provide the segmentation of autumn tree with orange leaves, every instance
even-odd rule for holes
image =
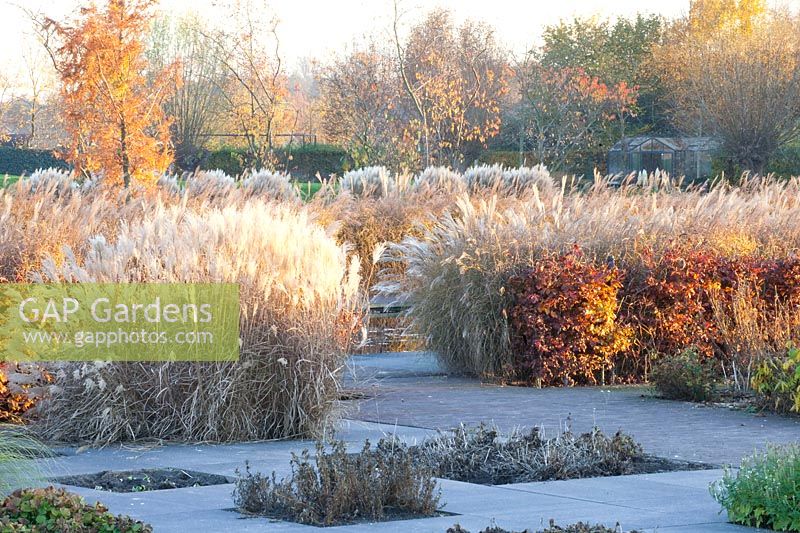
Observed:
[[[445,10],[434,10],[421,22],[413,26],[405,42],[399,37],[399,14],[395,3],[394,31],[396,54],[402,89],[410,110],[406,134],[419,144],[422,165],[441,164],[457,167],[472,163],[488,140],[498,134],[501,126],[501,104],[508,90],[509,69],[491,28],[484,24],[468,21],[457,27],[453,22],[451,13]]]
[[[579,68],[548,68],[534,59],[521,65],[518,70],[518,81],[521,98],[517,112],[521,149],[531,151],[536,160],[527,163],[545,163],[552,171],[579,168],[581,161],[589,158],[594,148],[609,127],[622,120],[631,110],[636,101],[637,89],[624,82],[609,84]]]
[[[42,28],[47,36],[45,43],[60,77],[64,117],[70,140],[65,156],[77,171],[85,175],[102,175],[105,183],[129,186],[133,181],[146,184],[154,182],[172,163],[169,122],[162,109],[169,87],[173,86],[174,68],[148,77],[144,40],[150,30],[156,0],[108,0],[106,5],[81,8],[74,21],[63,23],[47,18],[42,20]]]
[[[654,64],[662,69],[661,76],[672,101],[674,122],[689,135],[712,135],[721,141],[721,152],[728,176],[734,177],[744,170],[764,174],[772,157],[783,147],[800,138],[800,34],[797,30],[800,17],[788,11],[768,10],[765,0],[693,0],[689,16],[672,22],[665,43],[654,50]]]

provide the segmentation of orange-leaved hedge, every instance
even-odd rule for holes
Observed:
[[[576,246],[572,251],[565,254],[547,254],[524,273],[511,278],[509,285],[515,302],[509,313],[514,368],[513,373],[516,380],[547,385],[593,384],[604,380],[603,373],[610,368],[616,355],[630,348],[631,329],[617,321],[618,293],[622,286],[619,270],[611,265],[598,265],[586,258]]]
[[[30,365],[24,366],[12,363],[0,363],[0,423],[6,423],[19,424],[24,422],[25,415],[33,408],[42,396],[34,391],[52,381],[52,377],[41,368]],[[19,383],[10,382],[9,375],[15,375],[20,378]]]
[[[613,261],[590,259],[577,247],[565,254],[547,253],[522,274],[511,275],[509,282],[513,303],[508,310],[509,334],[513,358],[505,377],[520,382],[545,385],[566,385],[640,381],[648,377],[651,356],[676,354],[692,347],[703,358],[717,358],[724,367],[731,348],[723,340],[714,315],[729,304],[738,287],[748,283],[762,304],[757,307],[765,313],[776,312],[775,303],[800,305],[800,257],[769,258],[746,256],[728,256],[703,245],[674,244],[660,250],[644,249],[634,259],[616,266]]]

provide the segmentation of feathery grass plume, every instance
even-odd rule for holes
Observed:
[[[764,361],[781,358],[786,352],[786,346],[800,340],[800,321],[795,310],[797,305],[777,300],[765,301],[759,297],[754,286],[750,283],[742,283],[736,289],[731,298],[727,299],[716,297],[712,298],[713,316],[725,354],[720,363],[727,382],[738,392],[751,391],[753,379],[758,369]]]
[[[734,249],[756,249],[762,257],[787,257],[800,247],[800,178],[786,180],[750,179],[738,187],[719,182],[704,189],[680,190],[676,188],[650,190],[632,185],[613,190],[604,179],[585,190],[565,187],[537,195],[507,196],[487,193],[459,197],[456,209],[443,214],[435,225],[390,247],[392,259],[406,263],[405,279],[380,286],[386,293],[405,293],[412,307],[410,314],[416,327],[429,340],[429,345],[451,370],[489,376],[501,374],[511,360],[505,311],[510,303],[505,286],[508,277],[533,263],[541,250],[559,253],[576,244],[591,258],[601,262],[610,258],[626,273],[626,285],[648,277],[646,254],[661,255],[670,246],[701,246],[718,255]]]
[[[371,197],[373,198],[384,197],[395,191],[398,187],[397,180],[393,178],[390,172],[386,167],[380,166],[370,166],[346,172],[343,176],[340,183],[341,190],[349,192],[353,197]]]
[[[463,174],[463,179],[469,192],[475,193],[487,190],[497,192],[504,187],[505,182],[504,178],[505,168],[501,164],[485,165],[470,166]]]
[[[19,183],[14,186],[0,191],[0,222],[4,230],[0,233],[0,280],[16,282],[28,281],[30,273],[40,268],[42,259],[48,254],[57,262],[63,260],[63,247],[68,245],[79,258],[87,248],[88,237],[100,231],[113,236],[121,220],[132,222],[139,220],[152,203],[145,201],[145,196],[131,192],[93,187],[84,190],[72,188],[70,194],[62,194],[54,186],[32,187]]]
[[[228,196],[236,189],[236,181],[222,170],[216,169],[196,172],[196,173],[187,177],[185,191],[191,197],[203,197],[212,200],[216,198]]]
[[[14,188],[19,191],[28,192],[38,192],[43,194],[66,195],[75,192],[85,192],[89,190],[97,184],[98,180],[89,178],[79,179],[69,170],[54,168],[40,169],[34,171],[29,177],[24,177],[17,181]]]
[[[534,260],[536,237],[526,219],[513,212],[501,212],[494,197],[472,203],[466,195],[457,200],[457,212],[445,212],[439,220],[420,237],[409,236],[402,243],[391,246],[392,258],[405,263],[406,269],[402,281],[388,280],[378,286],[383,293],[395,296],[405,292],[411,307],[409,314],[415,327],[427,338],[429,347],[436,352],[444,365],[452,371],[481,375],[500,375],[511,363],[508,324],[503,312],[511,304],[505,286],[509,272]]]
[[[156,182],[156,187],[162,190],[168,194],[179,195],[181,194],[182,190],[180,177],[176,175],[165,174],[160,176]]]
[[[401,275],[404,269],[403,264],[391,260],[382,254],[376,258],[375,250],[384,248],[386,243],[399,242],[409,235],[420,235],[435,219],[438,215],[448,209],[451,201],[451,196],[444,194],[432,194],[427,190],[412,189],[403,194],[392,194],[380,197],[366,197],[356,198],[348,194],[339,195],[333,200],[315,196],[309,207],[319,222],[329,227],[334,231],[338,242],[349,245],[353,254],[359,256],[361,261],[362,283],[365,287],[371,287],[378,281],[381,273],[397,276]]]
[[[290,202],[296,202],[300,200],[300,197],[296,187],[291,182],[291,178],[288,174],[276,173],[266,169],[261,169],[250,172],[244,179],[242,183],[241,191],[245,198],[252,198],[256,197],[268,200],[272,200]]]
[[[190,441],[228,441],[316,435],[333,415],[338,393],[338,373],[343,364],[351,333],[360,320],[362,305],[357,261],[322,228],[311,221],[307,210],[300,207],[252,201],[227,208],[173,206],[156,208],[140,222],[122,225],[115,238],[95,237],[82,262],[69,254],[60,267],[50,258],[45,259],[40,280],[75,282],[236,282],[240,284],[240,361],[235,363],[190,362],[170,363],[86,363],[54,365],[51,370],[57,383],[41,406],[41,429],[48,438],[102,444],[131,439],[156,438]]]
[[[461,175],[446,167],[427,167],[415,178],[414,183],[415,190],[442,191],[450,193],[461,193],[466,191],[466,184]]]
[[[52,452],[40,442],[24,427],[8,424],[0,424],[0,496],[5,496],[16,489],[33,485],[41,481],[43,476],[43,466],[36,460],[53,456]]]
[[[553,195],[555,184],[553,178],[545,165],[540,164],[533,167],[522,167],[506,169],[503,173],[503,187],[508,194],[523,194],[531,191],[535,189],[538,193],[549,196]]]

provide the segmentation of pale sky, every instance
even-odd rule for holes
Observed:
[[[452,11],[458,21],[468,18],[487,22],[494,27],[499,41],[518,55],[537,42],[544,26],[575,15],[608,18],[620,15],[629,16],[639,12],[660,14],[671,18],[688,12],[689,0],[402,0],[400,4],[407,24],[435,7],[443,7]],[[303,58],[324,58],[370,34],[387,34],[392,15],[393,0],[272,0],[268,3],[280,21],[278,29],[282,52],[290,68]],[[16,5],[23,5],[30,9],[41,10],[53,17],[61,17],[74,11],[82,2],[75,0],[0,0],[0,34],[4,37],[0,55],[0,68],[7,72],[20,68],[20,52],[30,46],[25,36],[29,23]],[[226,13],[218,7],[225,0],[161,0],[160,9],[172,13],[198,12],[213,22],[225,22]],[[800,0],[777,0],[793,7],[800,7]]]

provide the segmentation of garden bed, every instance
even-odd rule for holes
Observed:
[[[131,471],[104,471],[96,473],[61,477],[52,480],[56,483],[67,485],[120,493],[141,492],[203,486],[208,486],[232,483],[233,480],[221,475],[211,474],[175,468],[162,468]]]
[[[613,529],[602,525],[592,525],[581,522],[562,527],[555,524],[553,520],[550,520],[549,527],[543,530],[525,530],[519,533],[624,533],[620,528],[618,523]],[[517,533],[497,526],[489,526],[479,533]],[[447,530],[447,533],[470,533],[470,531],[457,524]],[[633,530],[628,533],[639,533],[637,530]]]
[[[639,444],[626,434],[619,432],[612,436],[607,436],[597,429],[583,434],[574,434],[568,431],[551,438],[545,438],[537,427],[527,432],[517,430],[503,435],[496,427],[481,425],[473,428],[462,426],[449,433],[442,433],[406,450],[415,462],[426,466],[439,478],[485,485],[498,485],[572,479],[693,470],[712,469],[717,466],[703,463],[663,458],[645,454]]]

